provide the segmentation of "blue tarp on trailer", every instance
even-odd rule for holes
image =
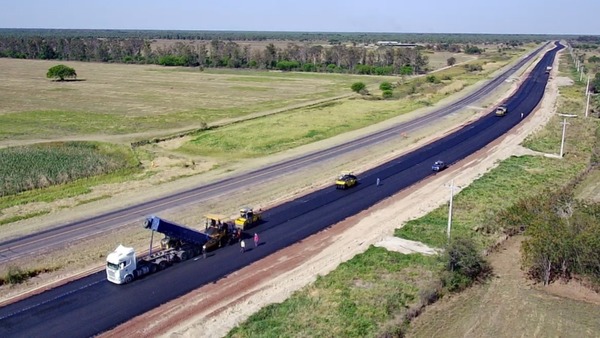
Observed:
[[[206,234],[166,220],[164,220],[156,216],[151,216],[145,219],[144,227],[151,230],[164,234],[172,238],[176,238],[192,244],[203,245],[209,241],[210,237]]]

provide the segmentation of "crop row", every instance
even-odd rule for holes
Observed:
[[[109,173],[132,165],[131,154],[122,148],[87,142],[56,142],[31,146],[11,147],[0,150],[0,196],[6,196],[29,190],[67,183],[79,179]]]

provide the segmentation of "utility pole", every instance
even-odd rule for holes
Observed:
[[[587,119],[588,115],[589,107],[591,92],[588,91],[587,96],[586,108],[585,112],[585,116]]]
[[[585,88],[585,92],[583,93],[588,94],[589,94],[589,86],[590,80],[590,76],[588,73],[587,78],[587,84]]]
[[[562,158],[563,158],[564,144],[565,140],[566,126],[567,125],[566,118],[564,118],[563,125],[562,136],[561,140],[560,153],[559,157]]]
[[[563,158],[564,150],[565,138],[566,130],[566,126],[568,123],[566,122],[567,118],[568,117],[577,117],[577,115],[571,114],[557,114],[560,116],[564,117],[562,135],[561,142],[559,158]]]
[[[453,197],[454,191],[454,180],[451,181],[450,190],[449,210],[448,216],[447,235],[448,243],[450,242],[450,238],[452,219]]]

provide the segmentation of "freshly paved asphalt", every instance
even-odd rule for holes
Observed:
[[[503,117],[496,117],[491,113],[454,133],[360,175],[360,185],[347,190],[336,190],[333,186],[304,196],[264,212],[264,222],[252,230],[260,233],[262,245],[241,255],[237,246],[224,247],[216,251],[205,260],[192,260],[175,265],[163,271],[126,285],[114,285],[107,281],[104,272],[94,274],[40,294],[6,306],[0,309],[0,337],[28,337],[51,336],[86,337],[100,333],[171,300],[181,296],[203,285],[218,280],[239,269],[280,249],[302,240],[307,237],[365,209],[409,186],[431,175],[431,164],[440,158],[451,164],[475,152],[505,133],[521,121],[520,113],[529,114],[542,98],[548,77],[544,72],[546,66],[551,65],[557,51],[563,47],[559,45],[543,57],[523,85],[507,102],[509,113]],[[377,187],[375,182],[379,177],[384,185]]]

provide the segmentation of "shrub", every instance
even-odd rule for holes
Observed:
[[[473,283],[486,277],[491,273],[491,267],[478,250],[476,244],[471,238],[459,237],[450,242],[441,258],[445,266],[445,271],[442,275],[442,281],[444,286],[451,292],[455,292],[460,291],[473,284]]]
[[[440,83],[441,81],[434,75],[429,75],[426,77],[426,81],[430,83]]]
[[[466,70],[470,72],[481,71],[483,70],[483,67],[479,64],[467,64],[463,66]]]
[[[10,266],[6,275],[5,279],[5,283],[10,284],[19,284],[23,282],[29,278],[29,274],[20,268],[16,266]]]
[[[393,97],[393,91],[391,90],[383,90],[382,95],[383,98],[388,99]]]
[[[366,85],[362,82],[356,82],[351,85],[352,92],[353,91],[359,93],[365,90],[366,89]]]
[[[389,82],[384,82],[380,84],[379,89],[383,91],[390,90],[394,89],[393,88],[391,83]]]

